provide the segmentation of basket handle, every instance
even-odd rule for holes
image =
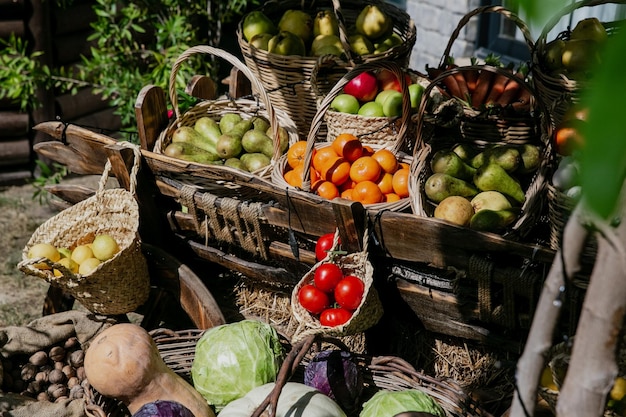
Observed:
[[[534,42],[527,26],[517,15],[510,10],[502,6],[484,6],[475,9],[466,14],[458,23],[449,40],[440,62],[439,64],[439,68],[445,68],[450,56],[451,49],[455,40],[456,40],[462,29],[470,20],[473,17],[480,14],[489,13],[499,13],[513,22],[520,29],[529,48],[529,51],[532,51],[534,47]]]
[[[317,135],[324,121],[324,115],[329,108],[332,101],[342,91],[344,86],[351,80],[363,72],[384,69],[390,70],[399,80],[403,98],[402,103],[402,112],[400,129],[396,136],[396,140],[390,150],[395,153],[401,149],[408,124],[411,119],[411,106],[410,97],[404,71],[400,65],[392,61],[382,61],[376,62],[364,63],[349,71],[337,82],[326,96],[322,100],[312,121],[310,129],[307,138],[307,146],[305,152],[303,179],[302,187],[304,191],[310,191],[311,187],[310,176],[310,166]]]
[[[547,36],[549,33],[558,23],[563,17],[574,12],[575,10],[586,7],[592,7],[607,4],[626,4],[626,1],[622,0],[582,0],[571,3],[564,7],[547,22],[537,40],[536,49],[542,49],[545,45]]]
[[[141,164],[141,156],[142,158],[140,147],[125,141],[120,141],[118,145],[132,149],[134,154],[134,160],[133,165],[131,169],[130,176],[130,180],[129,191],[132,195],[136,194],[137,179],[137,175]],[[112,166],[110,159],[107,159],[103,171],[102,175],[99,181],[98,191],[98,195],[101,195],[105,188]]]
[[[178,103],[178,98],[176,88],[177,73],[183,63],[192,56],[199,54],[203,54],[212,55],[223,59],[235,67],[245,75],[251,83],[252,93],[259,96],[261,102],[265,105],[268,116],[273,132],[273,137],[278,138],[278,133],[279,125],[276,114],[266,91],[257,78],[247,66],[243,62],[233,55],[223,50],[206,45],[200,45],[189,48],[178,57],[173,66],[169,82],[169,94],[178,126],[180,127],[181,115]],[[274,139],[274,160],[278,159],[280,155],[280,141]]]

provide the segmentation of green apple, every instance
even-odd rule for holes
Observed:
[[[385,116],[390,117],[394,117],[401,116],[402,112],[402,105],[403,97],[402,93],[392,90],[396,94],[390,94],[384,101],[382,105],[383,112]]]
[[[369,117],[384,117],[385,115],[382,106],[378,103],[374,101],[370,101],[362,104],[358,112],[359,115]]]
[[[411,108],[414,109],[418,109],[418,106],[419,107],[424,90],[424,88],[421,84],[417,83],[413,83],[408,86],[408,88],[411,104]]]
[[[353,95],[343,93],[338,95],[333,99],[331,103],[330,108],[339,112],[353,114],[357,114],[359,110],[360,105],[357,99]]]
[[[376,95],[375,100],[378,103],[382,106],[385,101],[390,96],[395,92],[398,92],[395,90],[382,90]]]

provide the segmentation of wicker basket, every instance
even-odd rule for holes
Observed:
[[[166,129],[161,132],[155,143],[154,153],[162,154],[169,143],[175,130],[182,126],[193,126],[196,120],[205,116],[218,118],[227,113],[239,113],[245,120],[257,115],[266,117],[272,126],[274,138],[278,138],[278,130],[281,126],[288,132],[289,142],[293,143],[299,139],[296,126],[287,114],[273,106],[265,89],[247,66],[242,63],[239,59],[225,51],[210,46],[200,45],[188,49],[178,57],[173,67],[170,77],[169,94],[175,116]],[[176,87],[177,74],[180,67],[186,60],[197,54],[207,54],[224,59],[238,69],[250,80],[253,93],[258,99],[233,99],[223,98],[215,100],[207,100],[195,105],[183,114],[180,112]],[[274,151],[270,165],[252,174],[269,178],[273,166],[282,154],[279,141],[274,139]],[[236,169],[224,166],[196,164],[202,166],[207,170],[218,172],[222,171],[228,173]]]
[[[414,214],[431,218],[434,213],[435,205],[428,200],[424,192],[424,185],[427,179],[432,173],[430,166],[430,158],[437,151],[443,149],[451,149],[454,144],[458,142],[468,143],[467,138],[461,138],[457,131],[448,136],[442,135],[440,131],[427,124],[425,113],[429,105],[428,100],[423,100],[418,111],[417,136],[418,143],[415,147],[414,157],[411,166],[411,174],[409,187],[411,204]],[[540,142],[524,141],[520,143],[530,143],[541,147],[541,164],[535,173],[526,179],[522,185],[526,191],[525,200],[521,208],[521,212],[517,219],[502,235],[512,238],[524,237],[536,223],[541,216],[546,198],[545,187],[554,163],[554,154],[551,141],[551,134],[552,130],[548,114],[538,100],[539,110],[539,115],[542,125]],[[445,77],[458,71],[472,71],[474,66],[454,68],[444,72],[434,79],[424,92],[425,96],[433,88]],[[469,143],[480,150],[486,145],[497,144],[520,144],[516,141],[502,140],[497,142],[474,141]],[[484,66],[482,70],[497,70]],[[501,73],[513,78],[512,74],[505,72]]]
[[[564,74],[555,74],[547,71],[543,63],[544,52],[548,42],[547,37],[559,22],[579,9],[607,4],[621,4],[625,2],[618,0],[583,0],[573,2],[562,9],[546,24],[538,38],[532,53],[532,73],[536,89],[539,96],[547,106],[552,117],[552,121],[555,126],[559,125],[570,107],[579,101],[581,92],[590,86],[590,80],[577,80],[569,78]],[[614,22],[602,22],[610,36],[619,26]],[[557,34],[554,39],[568,40],[571,33],[570,28]]]
[[[327,257],[317,263],[307,272],[293,289],[291,299],[291,306],[292,312],[299,324],[292,337],[292,344],[312,335],[320,335],[328,337],[339,337],[355,335],[364,331],[376,324],[382,316],[383,308],[377,292],[373,285],[373,267],[368,258],[368,234],[367,229],[364,234],[362,251],[341,256],[332,261]],[[362,279],[365,285],[365,289],[361,303],[347,322],[341,325],[330,327],[321,325],[319,318],[304,309],[298,300],[298,293],[302,287],[313,282],[315,272],[318,267],[326,262],[332,262],[341,267],[345,275],[353,275]],[[335,233],[333,249],[336,249],[338,240],[338,229]]]
[[[486,108],[474,108],[464,103],[463,112],[459,125],[462,138],[469,141],[499,142],[503,141],[512,142],[524,142],[537,140],[540,136],[539,119],[533,114],[536,109],[535,103],[531,101],[529,110],[517,111],[502,107]],[[475,9],[466,14],[458,23],[449,40],[438,67],[440,71],[445,71],[448,67],[452,46],[464,27],[474,17],[490,13],[497,13],[515,24],[524,37],[526,43],[531,52],[534,46],[534,42],[526,25],[518,16],[508,9],[501,6],[484,6]],[[488,70],[498,73],[505,71],[488,65],[477,65],[473,68],[479,71]],[[524,89],[529,90],[529,84],[523,80],[516,78]]]
[[[275,166],[271,177],[272,183],[283,189],[290,189],[296,191],[302,191],[314,198],[319,197],[311,193],[311,179],[310,167],[314,150],[330,145],[325,134],[320,132],[325,115],[335,95],[329,93],[320,104],[307,137],[307,148],[305,154],[303,180],[301,189],[292,186],[285,181],[284,174],[288,168],[287,159],[284,154]],[[393,151],[400,162],[410,164],[412,159],[410,155],[400,150],[405,146],[406,140],[405,134],[410,123],[410,99],[407,93],[403,98],[403,113],[399,130],[394,136],[389,138],[382,144],[371,144],[372,149],[376,150],[384,148]],[[351,72],[340,80],[333,88],[334,94],[338,91],[351,79],[361,72],[383,68],[389,69],[396,74],[401,74],[401,67],[392,62],[376,62],[359,65],[359,69]],[[410,204],[408,197],[398,201],[366,204],[365,208],[370,211],[390,210],[395,211],[403,211],[409,208]],[[387,123],[389,119],[385,118]]]
[[[136,176],[141,160],[139,148],[135,148],[135,164],[131,173],[131,187],[130,191],[121,188],[105,189],[105,184],[112,164],[108,160],[95,195],[64,210],[42,224],[33,234],[22,252],[22,260],[17,267],[26,274],[41,278],[53,285],[63,289],[73,296],[88,310],[95,313],[112,315],[123,314],[133,311],[147,300],[150,289],[150,279],[146,260],[141,250],[141,243],[138,235],[139,219],[139,209],[135,196]],[[94,236],[105,233],[111,235],[116,241],[120,249],[111,259],[102,262],[94,271],[84,275],[72,272],[60,264],[44,259],[28,259],[28,253],[31,247],[38,243],[49,243],[58,248],[65,247],[71,249],[82,243],[88,243]],[[47,263],[51,269],[39,269],[36,264]],[[57,276],[52,271],[58,271]]]
[[[360,63],[378,61],[395,61],[406,67],[411,52],[416,40],[416,30],[413,22],[408,14],[390,3],[377,0],[368,2],[379,6],[394,22],[394,32],[402,38],[402,43],[382,53],[360,56],[355,56],[350,52],[346,27],[352,26],[365,3],[354,1],[339,1],[289,0],[287,1],[267,1],[261,9],[272,21],[278,21],[286,9],[296,9],[305,10],[313,15],[319,10],[332,8],[338,18],[341,37],[347,59],[328,60],[324,57],[300,56],[285,56],[272,53],[252,47],[243,37],[242,18],[237,31],[238,42],[245,62],[252,72],[256,74],[267,91],[276,107],[285,110],[295,122],[302,137],[306,136],[316,112],[318,98],[311,83],[311,76],[314,70],[318,71],[316,87],[323,93],[327,92],[349,69]]]
[[[410,363],[396,356],[359,356],[356,363],[363,372],[366,397],[379,390],[399,391],[411,389],[418,389],[432,396],[443,409],[448,417],[471,417],[488,415],[455,381],[448,379],[444,380],[432,377],[416,370]],[[195,353],[195,345],[204,332],[196,329],[175,331],[167,329],[157,329],[150,332],[165,363],[179,375],[188,381],[192,381],[190,375]],[[118,403],[110,400],[104,401],[100,400],[100,405],[91,404],[91,410],[100,408],[102,412],[97,416],[128,416],[124,407]],[[303,368],[307,360],[306,356],[299,365],[300,369],[295,372],[291,379],[298,382],[302,382]],[[308,357],[316,352],[307,352]]]

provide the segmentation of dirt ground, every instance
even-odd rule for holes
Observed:
[[[39,278],[25,275],[16,267],[22,258],[22,250],[38,226],[59,212],[50,204],[41,204],[35,196],[36,188],[31,184],[24,185],[0,187],[0,253],[4,254],[0,260],[0,326],[15,325],[24,325],[33,319],[41,316],[43,304],[48,287],[47,283]],[[98,178],[87,177],[73,178],[62,180],[68,183],[79,183],[90,186],[96,187]]]

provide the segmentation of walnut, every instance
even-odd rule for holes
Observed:
[[[26,363],[22,368],[20,372],[20,376],[22,380],[27,382],[33,380],[35,376],[39,370],[38,370],[37,366],[33,365],[34,364]]]
[[[55,400],[63,396],[67,396],[68,392],[67,386],[63,385],[64,384],[54,383],[56,384],[51,384],[48,388],[47,392],[50,397]]]
[[[85,352],[81,349],[74,351],[70,354],[69,361],[70,365],[71,365],[75,368],[79,368],[83,366]]]
[[[48,355],[46,352],[42,351],[38,351],[31,355],[28,360],[29,363],[36,366],[41,366],[47,363],[48,359]]]
[[[62,362],[65,360],[66,354],[66,350],[61,346],[55,346],[50,349],[49,355],[50,359],[51,359],[56,362]]]
[[[67,380],[67,378],[63,371],[59,369],[54,369],[49,373],[48,378],[49,382],[52,384],[64,384]]]

